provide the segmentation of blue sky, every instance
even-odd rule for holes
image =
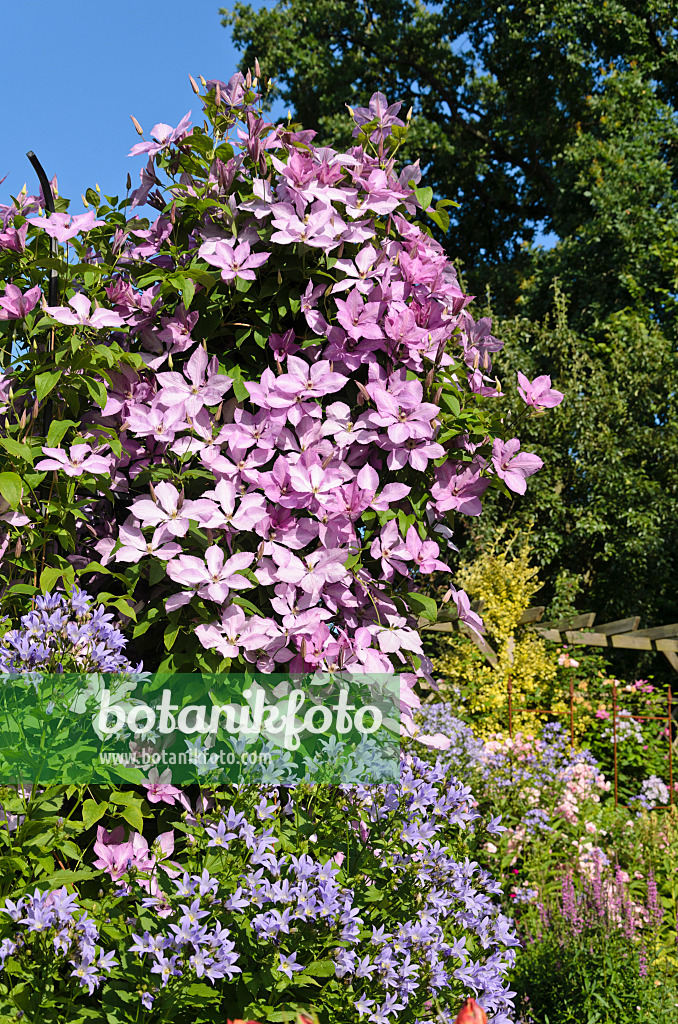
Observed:
[[[24,153],[33,149],[50,177],[56,172],[60,194],[71,199],[71,213],[83,212],[81,193],[98,182],[103,193],[124,195],[127,171],[136,185],[143,158],[125,156],[139,139],[129,118],[132,113],[144,127],[146,139],[152,126],[160,121],[175,125],[190,108],[194,120],[200,120],[200,105],[190,86],[188,75],[227,79],[235,71],[238,56],[227,29],[220,25],[219,9],[228,0],[116,0],[112,4],[96,0],[29,0],[2,5],[3,58],[0,67],[0,93],[3,109],[3,143],[0,149],[0,178],[8,174],[0,189],[0,201],[5,201],[27,182],[30,193],[39,190],[35,175]]]

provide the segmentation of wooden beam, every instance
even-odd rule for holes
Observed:
[[[678,623],[661,626],[653,627],[635,631],[634,635],[648,637],[656,640],[675,637],[678,637]]]
[[[621,648],[641,650],[653,650],[652,638],[644,636],[638,636],[633,633],[627,633],[625,634],[613,635],[610,639],[614,648]]]
[[[545,610],[545,606],[537,606],[526,609],[518,621],[518,625],[523,625],[540,621]]]
[[[605,635],[618,634],[637,630],[638,625],[640,621],[640,616],[634,616],[625,619],[617,620],[612,622],[596,625],[596,633]]]
[[[575,645],[583,645],[600,646],[604,647],[608,646],[608,637],[605,633],[596,632],[566,631],[564,635],[569,643]]]
[[[594,612],[546,622],[541,623],[537,628],[540,632],[543,628],[560,632],[568,630],[591,627],[595,621],[596,613]]]
[[[544,629],[540,627],[540,628],[534,630],[541,636],[545,639],[550,640],[557,642],[561,642],[561,635],[559,631],[555,629]]]

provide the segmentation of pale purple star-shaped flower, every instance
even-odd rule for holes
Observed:
[[[87,472],[94,474],[109,474],[113,457],[94,454],[90,445],[85,443],[71,445],[68,454],[64,449],[44,446],[42,452],[51,458],[41,460],[35,467],[38,470],[55,470],[65,472],[67,476],[75,477]]]
[[[542,461],[537,455],[530,453],[519,453],[520,442],[516,437],[504,443],[498,437],[493,444],[492,462],[499,478],[503,480],[509,489],[519,494],[524,494],[526,490],[526,478],[538,471],[543,465]]]
[[[199,346],[193,353],[184,368],[184,373],[173,372],[162,372],[157,374],[157,379],[162,389],[159,396],[164,405],[170,406],[175,402],[183,402],[188,415],[193,419],[204,406],[217,406],[231,386],[233,379],[219,372],[218,358],[214,356],[210,361],[204,347]]]
[[[563,393],[551,388],[551,378],[547,375],[538,376],[532,382],[523,374],[518,371],[519,393],[526,404],[535,408],[554,408],[562,402],[564,397]]]
[[[149,541],[144,537],[137,521],[131,515],[119,529],[119,539],[122,543],[122,547],[115,553],[115,560],[124,562],[137,563],[141,558],[152,554],[163,560],[168,560],[177,556],[181,553],[181,546],[173,542],[174,536],[165,524],[160,525],[154,532],[153,536]]]
[[[54,319],[65,325],[73,326],[78,325],[91,327],[96,330],[106,327],[111,328],[120,328],[125,326],[125,321],[119,314],[111,310],[96,308],[90,316],[91,302],[84,294],[76,293],[68,302],[70,307],[45,307],[45,312]]]
[[[237,278],[244,280],[255,280],[255,269],[259,267],[269,259],[271,253],[251,253],[250,244],[244,241],[234,246],[231,242],[219,239],[206,241],[198,250],[198,255],[210,264],[220,269],[222,280],[228,283],[233,281]]]
[[[128,156],[148,153],[151,158],[168,146],[183,139],[190,134],[190,119],[191,111],[189,111],[175,128],[163,123],[155,124],[151,130],[151,141],[138,143],[133,146]]]
[[[167,576],[176,582],[197,588],[198,596],[220,603],[225,603],[231,590],[250,588],[253,584],[241,574],[241,570],[247,567],[254,561],[255,554],[247,552],[240,552],[225,560],[223,550],[215,544],[206,549],[204,560],[192,555],[182,555],[167,564]]]
[[[202,514],[210,514],[213,510],[213,502],[200,500],[186,501],[173,485],[166,481],[162,481],[155,486],[155,500],[151,497],[138,499],[131,505],[130,510],[144,525],[158,526],[164,522],[174,537],[185,536],[189,528],[190,520],[199,521]]]
[[[83,214],[72,216],[66,213],[53,212],[47,217],[29,217],[27,222],[42,229],[51,237],[62,243],[74,238],[78,234],[87,232],[96,227],[105,225],[105,220],[96,220],[96,214],[92,209]]]

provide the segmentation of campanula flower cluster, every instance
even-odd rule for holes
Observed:
[[[123,634],[113,623],[114,615],[92,599],[87,593],[75,587],[69,596],[55,592],[36,598],[34,610],[23,615],[17,628],[6,631],[0,638],[0,672],[12,675],[34,672],[59,673],[66,671],[117,673],[124,671],[142,672],[141,664],[134,669],[122,651],[127,641]]]

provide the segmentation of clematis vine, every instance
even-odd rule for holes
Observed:
[[[353,144],[344,154],[317,143],[315,133],[267,122],[250,81],[240,74],[204,85],[205,127],[157,125],[131,152],[144,158],[139,187],[115,209],[44,215],[42,197],[22,197],[21,206],[2,207],[0,333],[26,341],[27,369],[4,367],[0,396],[7,420],[0,459],[23,458],[36,474],[54,471],[52,498],[7,484],[20,506],[3,513],[0,573],[4,583],[34,579],[36,560],[50,557],[135,611],[134,652],[151,668],[216,671],[335,668],[361,672],[403,672],[403,715],[416,708],[415,680],[429,673],[418,631],[416,593],[431,573],[448,574],[454,528],[460,517],[481,515],[484,493],[501,483],[521,495],[542,461],[499,433],[501,392],[489,376],[492,354],[501,347],[488,318],[474,322],[453,265],[427,228],[428,199],[418,162],[398,170],[395,163],[405,123],[380,92],[353,114]],[[523,400],[536,409],[554,407],[561,399],[548,377],[518,377]],[[51,239],[59,250],[61,305],[39,307]],[[121,877],[130,851],[99,838],[98,854],[106,869]],[[463,592],[452,591],[460,621],[479,632],[483,627]],[[150,793],[157,801],[176,797],[158,776]]]

